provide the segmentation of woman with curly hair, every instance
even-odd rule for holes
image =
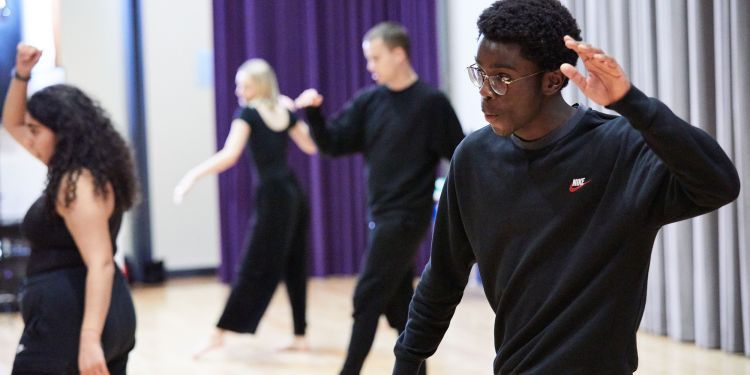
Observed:
[[[21,311],[25,325],[16,353],[12,374],[40,373],[89,374],[125,374],[129,352],[135,345],[135,313],[131,297],[123,276],[113,260],[116,249],[115,240],[120,228],[123,213],[134,205],[137,192],[133,161],[129,149],[102,108],[79,89],[68,85],[50,86],[36,93],[27,101],[27,84],[32,69],[41,56],[41,51],[31,46],[18,44],[15,73],[9,88],[3,111],[3,123],[12,137],[48,167],[47,185],[42,195],[27,212],[22,227],[32,249],[21,296]]]
[[[236,94],[239,105],[223,149],[190,170],[175,187],[174,200],[179,204],[197,180],[207,175],[222,172],[236,164],[246,146],[260,178],[257,196],[256,221],[245,243],[246,251],[238,275],[214,334],[193,355],[197,358],[209,351],[222,346],[225,332],[254,333],[280,281],[285,281],[292,310],[295,337],[286,350],[307,350],[308,346],[305,339],[306,315],[307,252],[308,208],[304,193],[287,163],[287,136],[292,139],[303,152],[311,155],[316,153],[317,149],[305,122],[297,119],[291,109],[294,105],[288,97],[280,95],[275,74],[271,66],[263,59],[251,59],[239,67],[236,76]]]

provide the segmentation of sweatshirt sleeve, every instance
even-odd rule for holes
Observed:
[[[689,124],[675,115],[666,105],[657,99],[649,97],[633,86],[622,99],[608,107],[623,115],[635,129],[639,130],[648,148],[640,154],[636,168],[642,168],[642,173],[636,182],[644,186],[651,186],[655,192],[648,215],[649,222],[656,226],[660,226],[706,213],[716,209],[734,200],[739,194],[740,184],[737,172],[732,162],[716,141],[704,131]]]
[[[474,260],[474,256],[463,226],[457,199],[454,170],[454,164],[452,163],[439,203],[433,237],[431,257],[423,272],[421,280],[417,287],[409,308],[409,318],[405,329],[398,339],[394,350],[396,357],[393,373],[398,375],[417,374],[423,361],[435,352],[447,329],[456,307],[462,298]]]
[[[365,99],[362,94],[356,97],[329,121],[327,122],[319,107],[309,107],[305,109],[305,113],[310,124],[311,133],[320,151],[323,153],[333,156],[355,153],[363,150],[365,142]]]
[[[446,96],[440,93],[430,100],[425,110],[426,116],[429,122],[428,126],[432,129],[429,133],[430,135],[430,148],[432,152],[442,158],[449,160],[451,159],[454,151],[458,145],[464,138],[464,133],[459,120],[450,102]]]

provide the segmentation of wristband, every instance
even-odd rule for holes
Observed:
[[[25,77],[21,76],[15,68],[13,69],[12,70],[12,75],[14,79],[25,82],[29,82],[31,78],[30,76]]]

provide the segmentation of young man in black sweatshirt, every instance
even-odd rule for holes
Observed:
[[[617,62],[598,48],[580,42],[580,30],[570,13],[556,0],[506,0],[497,2],[483,12],[478,21],[480,37],[475,63],[469,69],[471,80],[480,88],[482,110],[489,125],[468,136],[454,154],[439,205],[430,259],[411,303],[407,327],[397,341],[394,374],[417,374],[422,362],[435,351],[460,300],[472,265],[478,263],[486,295],[496,315],[494,374],[630,374],[637,369],[636,333],[643,313],[650,256],[656,233],[665,224],[704,214],[734,200],[739,192],[739,177],[730,159],[709,135],[679,118],[657,99],[647,97],[631,83]],[[613,116],[565,103],[560,92],[570,78],[590,99],[623,115]],[[589,74],[585,77],[573,67],[580,56]]]
[[[354,295],[354,321],[346,361],[340,373],[346,375],[359,373],[373,342],[380,314],[385,314],[390,325],[400,333],[405,328],[409,303],[413,294],[413,260],[419,245],[430,223],[433,204],[432,195],[438,162],[441,158],[450,159],[454,150],[464,136],[458,120],[446,96],[420,80],[411,65],[409,58],[409,38],[404,28],[396,23],[387,22],[374,26],[364,37],[363,48],[368,70],[379,85],[364,89],[340,112],[327,124],[319,108],[323,99],[315,89],[308,89],[296,99],[297,107],[305,108],[313,136],[321,152],[333,156],[363,152],[367,169],[369,224],[369,240],[363,268],[357,283]]]

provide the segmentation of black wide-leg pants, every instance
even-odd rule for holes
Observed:
[[[285,176],[264,181],[258,189],[256,219],[254,227],[246,241],[246,253],[240,268],[238,278],[232,289],[223,313],[217,325],[220,328],[241,333],[254,333],[280,281],[285,281],[292,309],[295,335],[304,335],[306,326],[307,257],[308,208],[304,194],[293,176]]]

